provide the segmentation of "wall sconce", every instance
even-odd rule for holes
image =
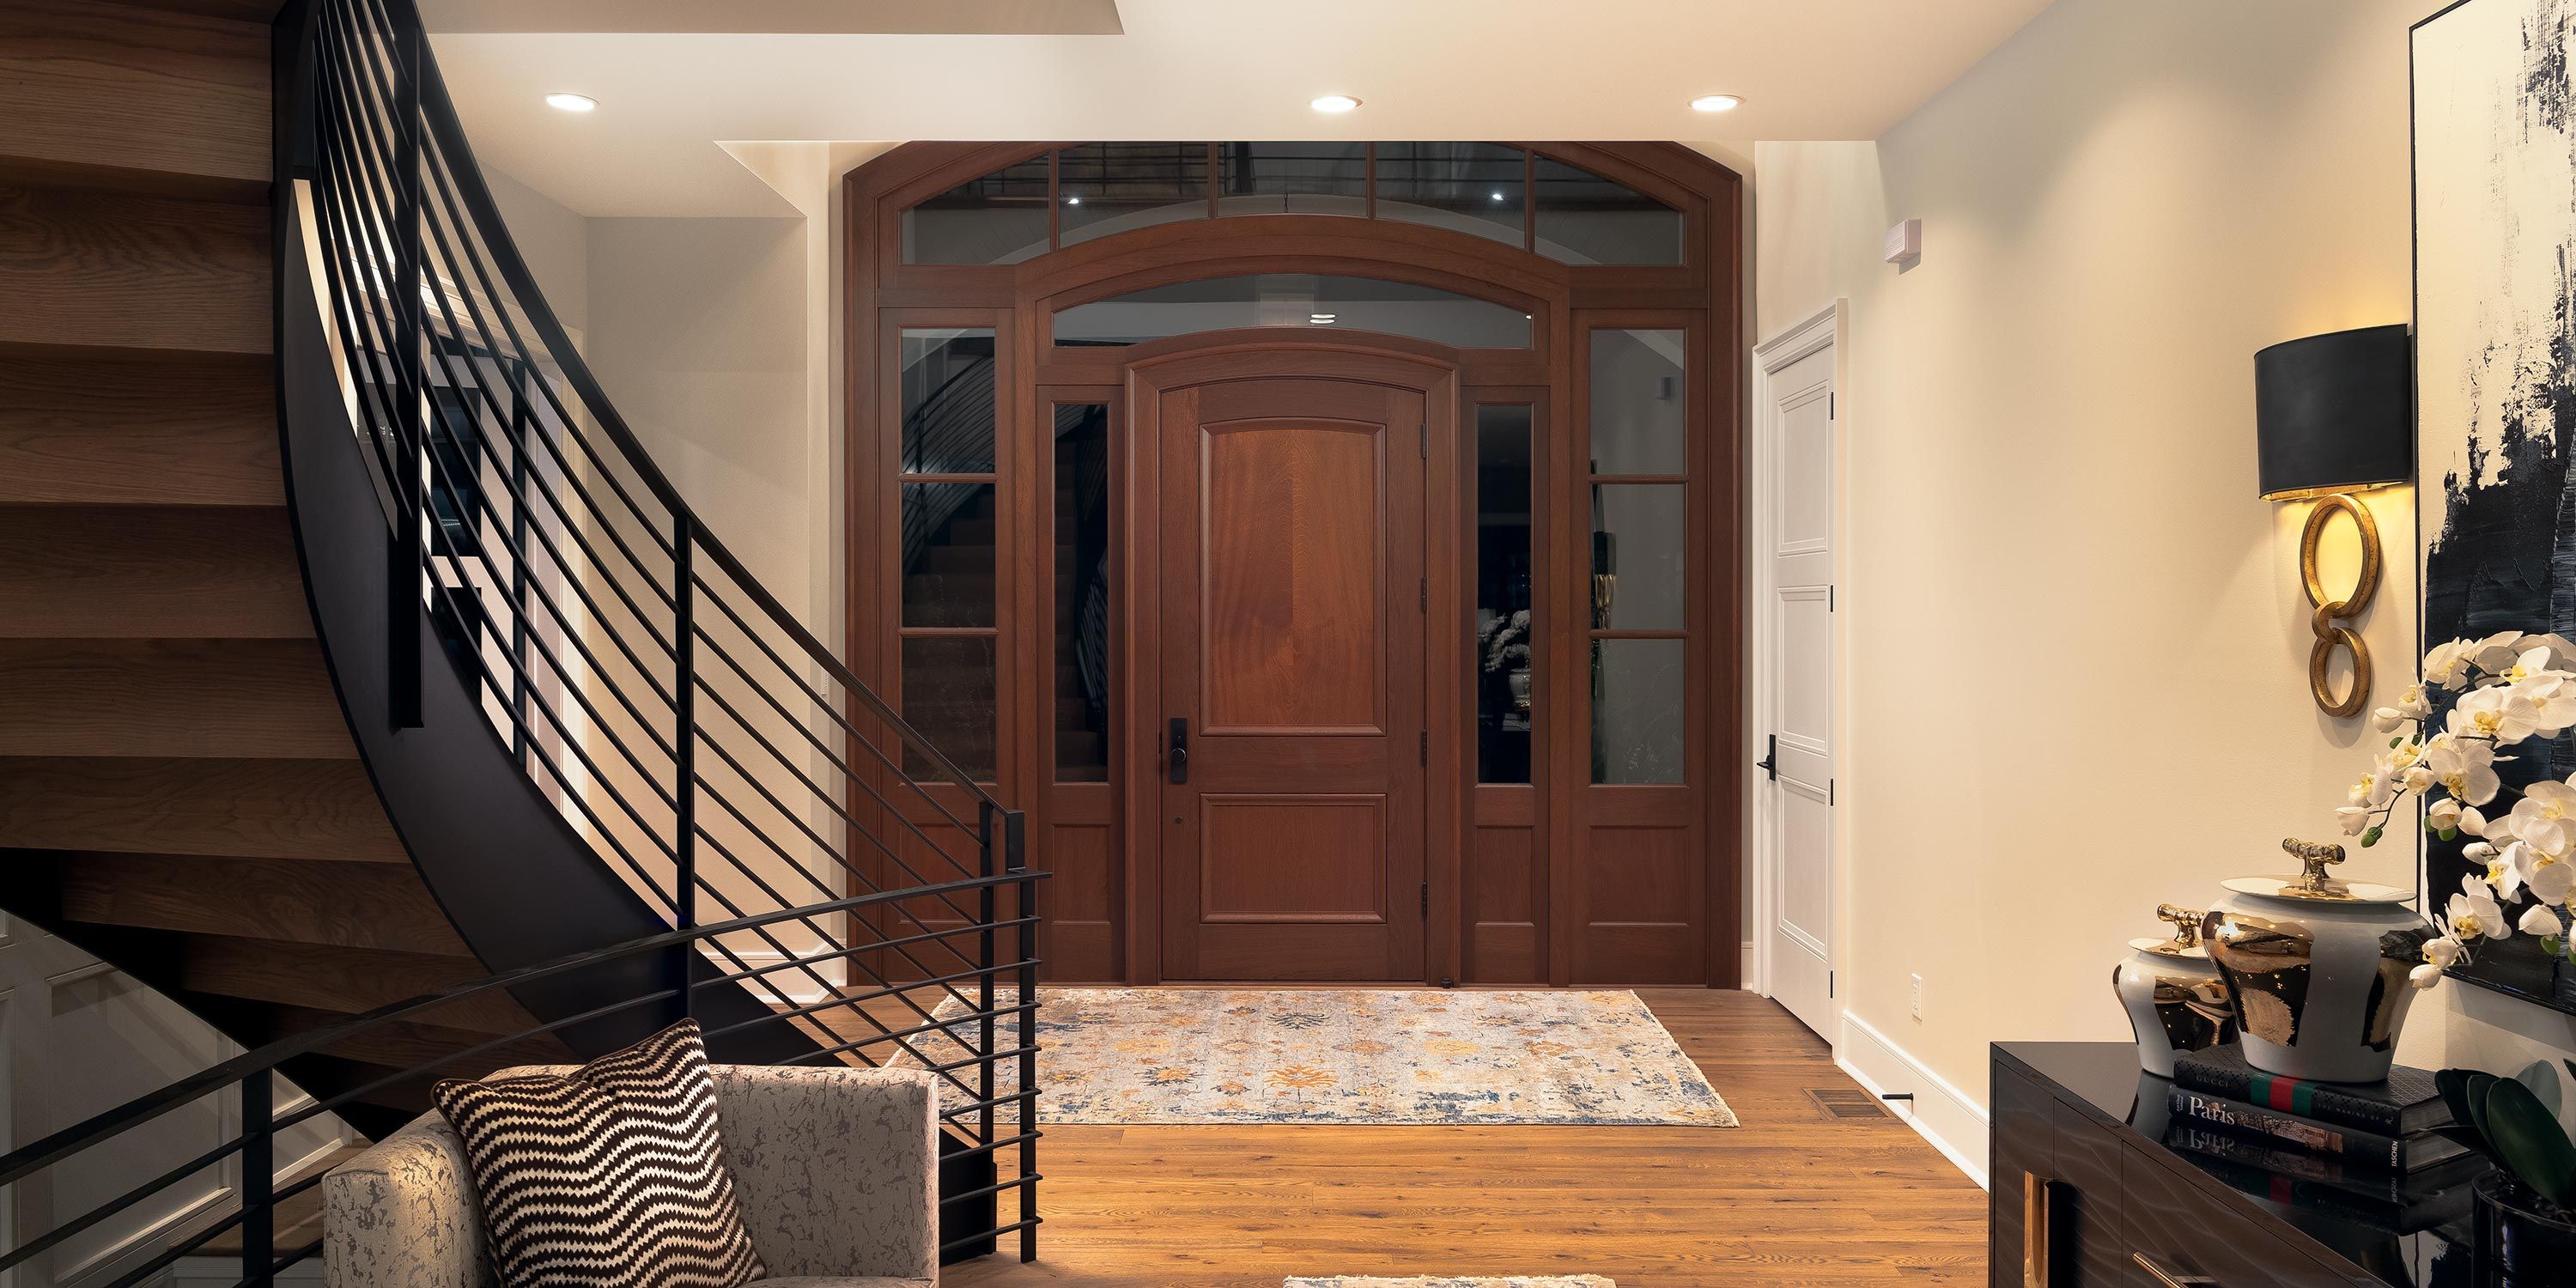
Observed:
[[[2355,620],[2374,596],[2383,561],[2375,521],[2353,493],[2412,480],[2414,440],[2410,327],[2398,324],[2316,335],[2267,347],[2255,354],[2260,494],[2270,501],[2317,499],[2301,538],[2301,569],[2315,636],[2308,678],[2316,704],[2331,717],[2350,717],[2365,709],[2371,685],[2370,659],[2362,637],[2339,621]],[[2318,565],[2320,538],[2329,520],[2338,512],[2352,519],[2361,540],[2362,564],[2351,592],[2331,599],[2322,585]],[[2349,689],[2340,699],[2329,689],[2327,665],[2337,647],[2348,649],[2353,663]]]

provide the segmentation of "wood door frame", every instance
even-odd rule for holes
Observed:
[[[1743,665],[1747,377],[1744,183],[1733,171],[1679,143],[1523,142],[1530,174],[1552,159],[1634,189],[1683,213],[1684,262],[1667,265],[1566,264],[1519,245],[1385,217],[1370,216],[1264,214],[1167,223],[1062,246],[1051,214],[1047,250],[1011,264],[905,264],[900,225],[907,208],[1005,166],[1047,157],[1071,142],[909,142],[846,172],[841,206],[843,407],[844,655],[857,675],[888,693],[899,687],[899,660],[880,608],[888,593],[882,534],[892,498],[881,441],[896,420],[879,392],[900,310],[917,310],[1010,334],[1009,423],[997,428],[1019,454],[1023,531],[1049,502],[1029,492],[1053,456],[1036,440],[1040,388],[1086,392],[1120,385],[1123,364],[1147,349],[1053,348],[1050,323],[1055,308],[1164,283],[1257,272],[1338,273],[1439,287],[1482,299],[1521,303],[1534,324],[1528,349],[1460,351],[1456,406],[1465,418],[1485,392],[1532,387],[1545,436],[1533,465],[1547,512],[1533,538],[1544,569],[1585,549],[1584,518],[1557,492],[1569,484],[1556,445],[1588,433],[1588,413],[1574,388],[1588,329],[1624,318],[1695,314],[1690,362],[1696,419],[1705,440],[1693,461],[1695,495],[1734,509],[1707,523],[1692,583],[1708,600],[1689,665],[1704,679],[1691,716],[1705,732],[1693,741],[1694,847],[1704,878],[1702,965],[1695,976],[1615,981],[1736,987],[1741,981]],[[1565,895],[1582,856],[1589,787],[1567,689],[1541,701],[1543,768],[1527,809],[1509,791],[1473,796],[1472,711],[1465,676],[1428,675],[1461,686],[1459,791],[1430,798],[1462,819],[1446,854],[1426,853],[1434,888],[1425,977],[1437,980],[1497,969],[1469,952],[1464,865],[1487,871],[1474,826],[1528,827],[1544,924],[1524,930],[1508,918],[1507,974],[1473,983],[1572,983],[1577,910]],[[1027,811],[1033,854],[1045,854],[1058,822],[1102,827],[1095,800],[1060,816],[1058,797],[1096,785],[1055,783],[1047,712],[1015,700],[1031,735],[1006,745],[1002,799]],[[1022,575],[1006,665],[1034,675],[1050,659],[1044,553],[996,551]],[[1110,867],[1096,877],[1124,882],[1107,904],[1124,915],[1145,885],[1134,861],[1137,783],[1118,781],[1108,796]],[[1136,523],[1112,506],[1111,653],[1130,653],[1126,547]],[[1132,923],[1102,937],[1124,961],[1093,957],[1078,978],[1154,983],[1160,971],[1128,954],[1141,929]],[[1583,595],[1560,596],[1534,647],[1578,666]],[[1458,485],[1459,519],[1439,532],[1465,542],[1471,491],[1460,422],[1447,423],[1450,454],[1434,486]],[[1126,721],[1131,695],[1117,694],[1109,716],[1112,775],[1134,779],[1132,743],[1146,735]],[[847,758],[863,765],[884,731],[854,715]],[[1113,472],[1133,472],[1120,414],[1109,445]],[[1450,604],[1472,630],[1472,588],[1452,590]],[[1437,566],[1455,585],[1462,559]]]
[[[1126,406],[1124,532],[1112,534],[1126,596],[1117,607],[1125,648],[1117,663],[1127,745],[1114,750],[1128,820],[1160,820],[1165,792],[1161,741],[1132,732],[1162,728],[1164,644],[1160,598],[1141,591],[1162,585],[1161,394],[1218,381],[1308,374],[1300,358],[1329,353],[1339,359],[1334,378],[1368,378],[1421,393],[1425,400],[1424,568],[1434,611],[1459,597],[1459,492],[1438,484],[1458,470],[1461,369],[1454,350],[1435,344],[1373,334],[1364,339],[1296,332],[1287,340],[1274,331],[1227,331],[1181,337],[1123,349],[1122,400]],[[1432,734],[1424,773],[1423,870],[1430,906],[1423,926],[1423,977],[1383,983],[1429,983],[1456,969],[1465,793],[1464,749],[1458,738],[1465,658],[1458,632],[1441,630],[1442,615],[1431,610],[1423,636],[1424,729]],[[1130,827],[1126,842],[1126,960],[1131,984],[1162,983],[1164,829],[1150,825]]]

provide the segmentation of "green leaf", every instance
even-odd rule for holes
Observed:
[[[2479,1152],[2491,1158],[2496,1156],[2495,1148],[2485,1135],[2483,1124],[2484,1091],[2479,1080],[2492,1081],[2492,1076],[2476,1070],[2461,1068],[2446,1068],[2435,1073],[2437,1087],[2451,1110],[2455,1123]]]
[[[2437,836],[2444,841],[2451,841],[2456,839],[2460,832],[2455,828],[2443,828],[2438,831]]]
[[[2561,1091],[2556,1070],[2548,1060],[2536,1060],[2517,1073],[2515,1079],[2529,1089],[2554,1119],[2562,1106]]]
[[[2576,1201],[2576,1144],[2571,1142],[2554,1117],[2524,1083],[2515,1080],[2495,1079],[2485,1092],[2485,1134],[2496,1146],[2497,1158],[2525,1184],[2553,1202],[2563,1205]]]
[[[2400,745],[2404,740],[2404,735],[2400,735],[2392,738],[2389,744],[2390,749],[2394,749]]]
[[[2383,833],[2383,828],[2378,825],[2373,825],[2363,833],[2360,839],[2360,845],[2366,848],[2375,845]]]

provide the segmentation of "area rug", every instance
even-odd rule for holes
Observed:
[[[1103,1124],[1247,1124],[1738,1125],[1734,1114],[1635,993],[1623,991],[1527,991],[1153,988],[1043,990],[1038,1013],[1041,1117],[1049,1122]],[[996,1043],[1002,1050],[1017,1047],[1016,1017],[1007,1017]],[[939,1013],[952,1017],[969,1009],[952,1000]],[[1016,1069],[1005,1063],[1004,1087],[1015,1086]]]
[[[1283,1288],[1616,1288],[1614,1281],[1600,1276],[1581,1275],[1577,1276],[1436,1277],[1389,1278],[1344,1276],[1324,1277],[1292,1277],[1283,1281]]]

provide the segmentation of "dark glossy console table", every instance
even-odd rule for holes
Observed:
[[[2434,1228],[2400,1235],[2302,1204],[2286,1182],[2272,1198],[2249,1193],[2221,1179],[2224,1164],[2167,1144],[2169,1082],[2138,1070],[2134,1046],[2126,1043],[2003,1043],[1992,1047],[1990,1170],[1990,1284],[1996,1288],[2466,1288],[2471,1281],[2466,1185],[2441,1193],[2428,1206],[2444,1215]]]

